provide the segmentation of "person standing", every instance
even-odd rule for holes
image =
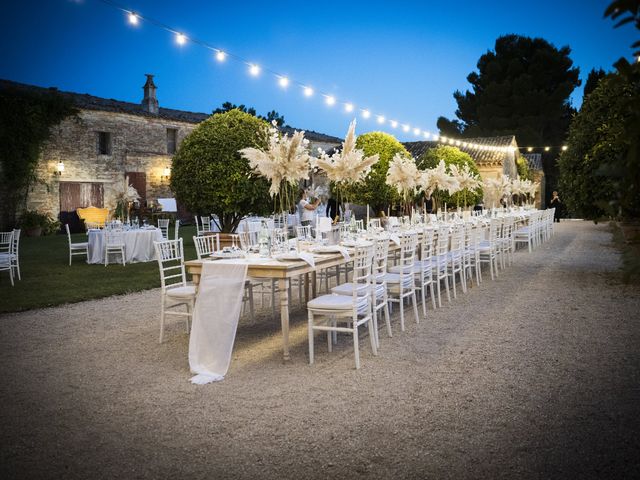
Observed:
[[[315,211],[319,204],[321,200],[317,199],[313,203],[309,202],[308,194],[307,194],[306,190],[300,190],[300,200],[298,204],[298,208],[300,217],[301,225],[306,226],[311,225],[314,219]]]
[[[338,211],[338,206],[336,201],[334,198],[330,197],[327,202],[326,216],[327,215],[335,223],[339,214]]]
[[[554,222],[560,222],[560,217],[561,213],[562,203],[560,199],[557,191],[553,191],[552,196],[550,203],[550,208],[555,208],[554,217]]]

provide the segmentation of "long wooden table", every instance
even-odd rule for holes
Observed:
[[[291,278],[304,275],[305,279],[305,299],[309,301],[309,286],[312,288],[311,296],[316,297],[316,271],[341,265],[347,262],[343,255],[339,253],[318,253],[314,255],[315,268],[301,260],[293,260],[281,261],[273,259],[267,261],[261,260],[239,259],[240,262],[246,262],[248,266],[248,276],[253,278],[277,280],[279,289],[281,323],[283,346],[283,357],[285,361],[290,360],[289,345],[289,284]],[[192,276],[193,282],[197,287],[199,283],[203,263],[216,260],[204,259],[185,261],[185,267]]]

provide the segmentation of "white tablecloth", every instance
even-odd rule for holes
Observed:
[[[145,229],[123,231],[123,238],[125,246],[125,255],[126,263],[146,262],[155,260],[154,241],[162,241],[162,234],[159,229],[155,229],[143,230]],[[87,262],[91,264],[104,264],[104,230],[89,230],[88,235],[88,258]],[[110,253],[110,262],[116,262],[116,254]]]

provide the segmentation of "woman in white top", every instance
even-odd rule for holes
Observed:
[[[313,203],[309,203],[308,195],[305,190],[300,190],[300,200],[298,204],[299,213],[302,226],[311,225],[314,219],[314,213],[320,202],[319,198]]]

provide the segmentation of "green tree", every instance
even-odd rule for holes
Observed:
[[[519,178],[525,180],[533,180],[533,176],[529,168],[527,160],[522,156],[518,156],[516,159],[516,167]]]
[[[435,168],[442,159],[449,170],[449,165],[455,165],[461,168],[466,165],[476,176],[480,177],[479,171],[475,162],[470,155],[455,147],[442,145],[426,150],[419,158],[416,163],[421,170]],[[462,205],[466,202],[467,205],[474,205],[480,202],[483,197],[483,191],[481,186],[478,189],[472,190],[465,189],[452,195],[442,192],[439,198],[439,202],[450,206],[457,205]]]
[[[30,187],[36,182],[44,180],[37,178],[36,171],[42,148],[51,135],[51,128],[67,117],[75,115],[77,111],[70,100],[55,91],[49,90],[42,93],[18,88],[0,89],[0,227],[7,228],[15,225],[17,213],[24,207]]]
[[[227,101],[222,104],[222,106],[214,110],[212,114],[220,113],[224,113],[236,109],[249,114],[258,118],[265,120],[271,124],[274,120],[278,127],[285,126],[285,117],[274,110],[268,112],[266,116],[258,115],[254,107],[247,107],[243,104],[237,105]]]
[[[462,134],[466,137],[502,135],[515,135],[521,144],[536,145],[559,144],[564,140],[573,110],[569,102],[570,93],[580,84],[578,68],[574,68],[569,56],[571,51],[568,45],[559,49],[543,39],[512,35],[504,35],[496,40],[495,49],[481,56],[477,64],[478,72],[472,72],[467,78],[472,87],[472,91],[453,93],[458,106],[456,115],[462,123]]]
[[[381,132],[370,132],[359,136],[356,141],[356,148],[363,150],[365,156],[379,154],[379,160],[373,167],[363,182],[348,189],[347,198],[359,205],[370,205],[376,213],[383,211],[391,204],[401,201],[396,189],[386,184],[386,177],[390,162],[396,153],[411,156],[406,149],[396,138],[389,134]]]
[[[171,182],[171,187],[177,199],[193,212],[199,214],[208,214],[213,213],[219,217],[221,232],[234,232],[243,216],[252,213],[262,215],[270,212],[272,204],[268,193],[269,185],[265,179],[253,174],[247,160],[238,153],[240,149],[248,147],[267,148],[267,122],[235,108],[225,113],[215,114],[200,124],[185,138],[173,159]]]
[[[597,87],[599,81],[606,76],[606,72],[601,68],[597,69],[593,68],[589,73],[587,79],[585,83],[583,95],[583,102],[586,97]]]
[[[567,144],[568,148],[561,156],[559,161],[560,173],[560,188],[566,205],[571,212],[583,218],[596,219],[604,215],[636,216],[640,215],[640,196],[638,192],[638,166],[627,168],[624,160],[634,139],[628,138],[628,125],[634,121],[634,97],[636,102],[640,95],[640,80],[631,83],[621,75],[617,73],[609,75],[600,81],[597,87],[585,100],[584,104],[572,123]],[[634,157],[637,161],[637,150]]]

